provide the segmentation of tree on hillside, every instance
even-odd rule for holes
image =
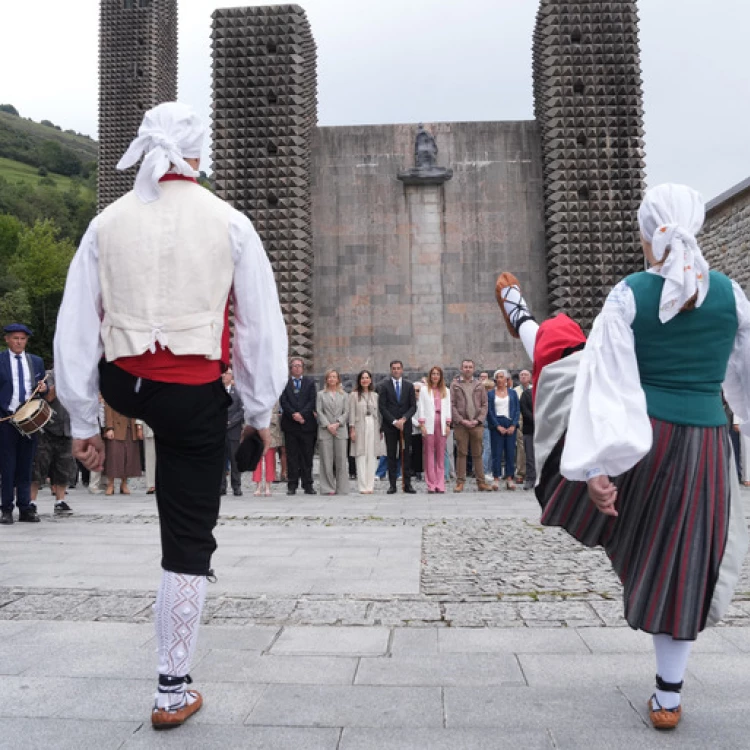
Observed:
[[[28,315],[24,321],[34,329],[34,351],[44,358],[47,364],[51,363],[53,355],[53,340],[57,314],[62,298],[68,268],[75,253],[75,247],[70,240],[59,238],[60,230],[51,220],[37,221],[32,227],[22,229],[16,253],[9,265],[9,273],[17,279],[18,287],[0,297],[0,311],[18,313],[23,309],[24,295],[28,304]],[[3,317],[0,321],[4,324],[12,321]]]
[[[4,112],[12,115],[19,116],[19,112],[13,105],[9,104],[0,104],[0,112]]]

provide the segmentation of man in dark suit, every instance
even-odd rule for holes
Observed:
[[[316,402],[316,389],[313,379],[304,375],[304,361],[298,357],[290,361],[290,378],[280,397],[280,404],[282,413],[281,428],[284,434],[287,460],[288,495],[295,495],[300,480],[305,493],[311,495],[315,494],[312,477],[312,470],[314,450],[317,434],[317,421],[314,413]]]
[[[236,388],[232,372],[229,368],[222,376],[222,381],[231,400],[228,410],[227,419],[226,450],[226,457],[230,465],[230,478],[234,496],[242,496],[241,481],[241,474],[237,467],[236,454],[240,444],[242,428],[244,423],[244,408],[239,393]],[[227,494],[226,474],[225,470],[221,487],[221,495]]]
[[[37,444],[37,435],[25,436],[20,434],[10,421],[2,421],[0,425],[0,474],[2,480],[0,524],[7,525],[14,523],[13,514],[14,494],[19,513],[19,522],[38,522],[39,518],[31,498],[32,465]],[[8,417],[27,401],[46,373],[42,358],[25,352],[28,339],[32,332],[27,326],[15,323],[4,328],[7,351],[0,353],[0,417]],[[46,393],[46,386],[42,384],[38,393]]]
[[[411,450],[412,418],[416,412],[416,398],[413,383],[403,378],[403,363],[396,360],[390,363],[391,376],[379,385],[379,406],[382,417],[382,427],[386,444],[388,460],[388,471],[390,487],[386,493],[394,494],[396,490],[399,445],[403,436],[402,456],[404,492],[411,494],[417,493],[411,483]]]

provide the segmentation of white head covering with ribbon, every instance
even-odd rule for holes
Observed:
[[[146,204],[158,199],[160,195],[159,181],[168,171],[191,177],[198,177],[199,173],[185,162],[185,158],[200,158],[205,132],[204,126],[192,108],[179,102],[167,102],[159,105],[146,112],[136,137],[117,165],[117,170],[125,170],[136,164],[140,158],[144,157],[136,177],[134,189],[139,198]]]
[[[646,193],[638,212],[638,220],[642,237],[651,245],[653,255],[657,262],[662,262],[669,247],[669,253],[657,272],[665,279],[659,306],[659,317],[662,323],[666,323],[679,313],[686,302],[697,293],[696,307],[701,306],[709,290],[709,267],[702,253],[695,236],[702,226],[705,218],[705,207],[701,194],[687,186],[676,184],[663,184],[650,189]]]

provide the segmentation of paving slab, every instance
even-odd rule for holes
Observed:
[[[556,726],[604,726],[620,728],[639,728],[643,723],[641,716],[632,708],[627,697],[610,683],[607,687],[594,688],[584,687],[566,690],[530,687],[445,687],[445,706],[446,726],[450,728],[511,728],[515,731],[524,730],[546,730]]]
[[[388,658],[362,658],[354,684],[361,685],[448,686],[467,686],[526,685],[524,677],[515,656],[511,654],[439,654],[437,655],[395,656]]]
[[[437,631],[439,653],[528,653],[541,654],[590,653],[578,629],[531,629],[516,630],[504,628],[497,629],[489,628],[444,628]]]
[[[430,687],[322,686],[270,685],[267,689],[246,720],[246,724],[282,726],[377,727],[443,727],[442,692],[440,688]]]
[[[395,656],[438,655],[438,628],[393,628],[392,635],[390,653]]]
[[[156,732],[147,727],[135,734],[122,746],[122,750],[183,750],[195,748],[205,749],[222,748],[229,750],[337,750],[340,737],[340,729],[280,727],[257,727],[245,726],[241,727],[200,724],[190,722],[177,730],[166,732]]]
[[[7,750],[96,750],[119,750],[127,740],[140,730],[141,722],[81,721],[65,719],[55,719],[1,718],[0,723],[0,750]]]
[[[353,657],[260,655],[253,652],[215,649],[210,651],[202,661],[200,671],[200,680],[222,680],[250,684],[268,684],[273,683],[339,685],[352,685],[359,660]]]
[[[353,627],[287,627],[282,633],[270,649],[270,653],[277,654],[352,656],[379,656],[386,654],[390,635],[390,629],[378,627],[357,628]]]
[[[554,746],[548,733],[543,730],[532,730],[521,732],[504,730],[495,732],[484,729],[372,729],[344,728],[339,750],[521,750],[552,750]]]

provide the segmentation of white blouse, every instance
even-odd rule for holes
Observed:
[[[509,396],[507,395],[504,397],[500,397],[496,395],[494,407],[495,407],[495,414],[498,416],[509,417]]]
[[[561,472],[567,479],[584,481],[600,474],[616,476],[630,469],[649,452],[652,442],[652,431],[647,412],[646,399],[640,383],[632,326],[636,313],[636,304],[632,290],[623,279],[613,288],[595,321],[584,350],[576,379],[565,445],[561,459]],[[732,281],[737,311],[738,328],[723,387],[726,400],[733,411],[743,423],[741,428],[744,435],[750,436],[750,309],[750,303],[739,285]]]

